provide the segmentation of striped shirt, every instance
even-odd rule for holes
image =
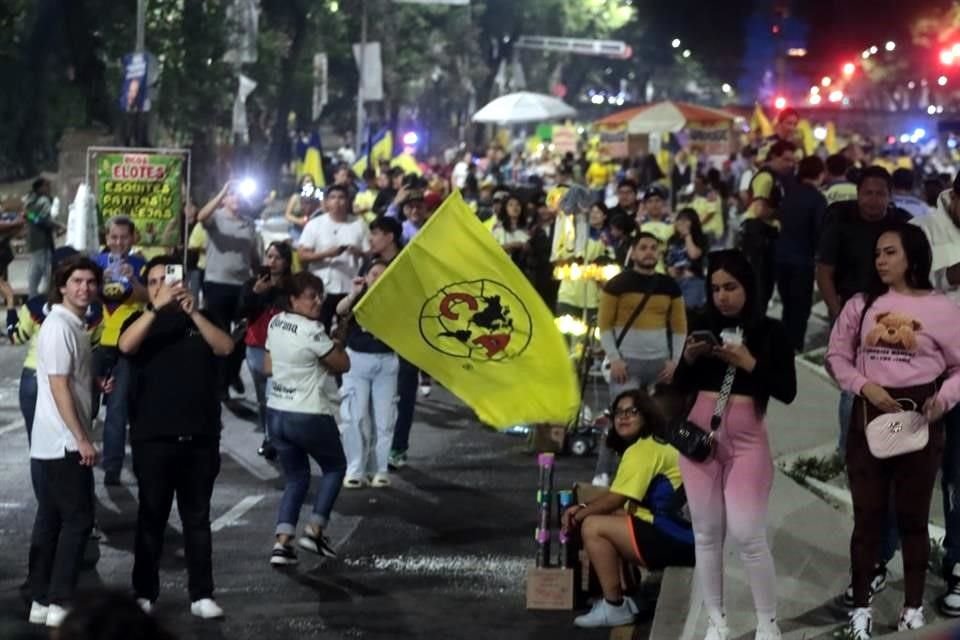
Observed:
[[[632,270],[622,272],[609,281],[601,292],[598,314],[598,326],[601,333],[601,343],[610,360],[625,359],[648,360],[670,358],[678,358],[682,351],[687,331],[686,313],[681,292],[676,282],[671,278],[661,274],[647,275]],[[649,297],[642,311],[632,323],[618,348],[616,340],[639,304],[648,293]]]

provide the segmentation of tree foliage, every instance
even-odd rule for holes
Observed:
[[[548,92],[555,81],[562,80],[573,95],[583,87],[629,76],[639,89],[651,78],[660,77],[667,92],[676,53],[666,49],[671,32],[683,19],[665,20],[652,0],[473,0],[468,7],[396,3],[391,0],[367,0],[368,40],[382,43],[384,102],[366,106],[374,126],[412,126],[435,135],[437,145],[464,139],[471,113],[497,94],[497,74],[505,63],[522,62],[529,90]],[[153,104],[151,143],[191,147],[194,155],[194,173],[214,167],[232,143],[231,114],[239,71],[258,82],[247,103],[250,143],[234,149],[231,160],[260,163],[267,174],[276,174],[289,157],[292,130],[319,127],[345,135],[353,131],[358,76],[351,46],[361,35],[362,0],[261,0],[257,62],[236,68],[222,60],[231,26],[224,17],[231,0],[148,0],[146,47],[161,65],[160,85]],[[117,98],[121,80],[120,58],[134,48],[135,1],[127,0],[7,0],[0,4],[0,26],[8,36],[0,44],[0,116],[15,126],[0,128],[0,175],[31,172],[54,161],[58,137],[69,127],[100,127],[117,132],[123,124]],[[626,40],[634,49],[633,59],[620,61],[514,48],[522,34]],[[311,121],[314,55],[324,51],[329,61],[329,100],[317,124]],[[202,181],[201,192],[213,187],[213,169]]]

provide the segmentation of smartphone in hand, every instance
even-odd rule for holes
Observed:
[[[173,265],[166,265],[165,272],[165,277],[164,281],[167,286],[172,286],[183,281],[183,266],[179,264]]]
[[[720,342],[712,331],[704,330],[698,330],[690,333],[689,337],[694,340],[706,343],[712,346],[720,346]]]

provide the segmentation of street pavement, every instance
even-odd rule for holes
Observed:
[[[574,631],[571,611],[530,612],[525,609],[524,568],[533,559],[538,469],[523,440],[483,429],[460,403],[436,385],[429,399],[420,398],[412,439],[410,466],[394,475],[394,488],[342,491],[328,532],[341,557],[333,562],[300,551],[298,567],[280,572],[268,564],[281,485],[278,470],[254,454],[262,434],[255,432],[249,378],[246,401],[224,411],[223,463],[212,501],[216,597],[227,613],[222,622],[199,621],[188,614],[185,565],[177,515],[172,516],[162,563],[161,594],[155,611],[181,639],[382,638],[607,638],[606,630]],[[0,346],[0,618],[23,618],[27,610],[18,590],[26,575],[26,554],[35,506],[28,478],[28,449],[15,398],[24,348]],[[97,470],[98,522],[105,535],[97,570],[84,572],[81,586],[129,589],[136,510],[136,482],[127,469],[123,473],[124,487],[105,490]],[[560,458],[555,487],[591,478],[594,458]]]

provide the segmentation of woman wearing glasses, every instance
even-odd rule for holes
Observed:
[[[631,624],[638,610],[633,600],[623,594],[620,581],[620,566],[623,559],[654,571],[670,566],[692,566],[694,561],[693,534],[689,523],[681,514],[686,501],[682,486],[677,451],[657,438],[663,428],[663,419],[649,397],[640,390],[628,390],[618,395],[613,404],[614,426],[606,438],[606,445],[623,456],[610,491],[588,503],[571,507],[563,514],[562,525],[566,531],[579,529],[584,547],[598,576],[604,594],[588,613],[575,619],[575,625],[581,627],[617,626]]]

